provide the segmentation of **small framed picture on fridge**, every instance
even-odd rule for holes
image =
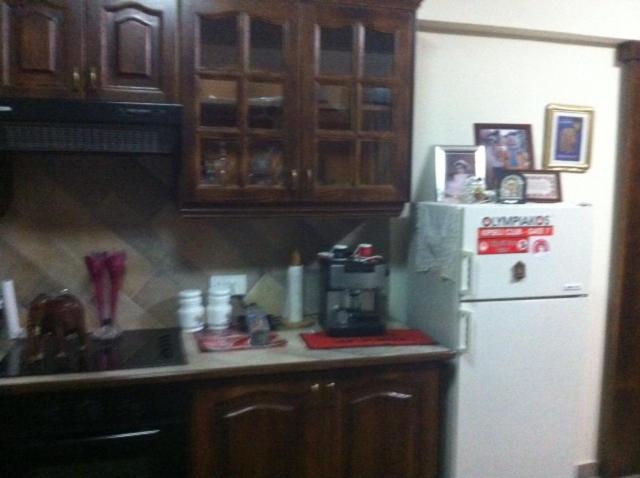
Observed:
[[[509,204],[522,204],[526,202],[527,183],[524,175],[519,172],[511,171],[504,171],[500,173],[497,191],[497,199],[498,203]]]
[[[518,170],[526,170],[534,168],[534,159],[531,128],[530,124],[477,123],[475,123],[474,127],[475,139],[476,144],[485,146],[487,167],[486,180],[487,189],[497,189],[499,177],[503,175],[503,171]]]
[[[545,147],[543,168],[571,172],[584,172],[590,167],[594,111],[591,107],[551,104],[546,107],[545,134]]]
[[[561,202],[562,200],[560,175],[558,171],[538,170],[531,170],[527,171],[518,171],[524,176],[526,184],[526,202],[543,202],[548,203]]]
[[[474,187],[474,183],[478,181],[484,182],[486,169],[485,158],[485,146],[435,146],[435,168],[437,200],[441,202],[456,203],[464,202],[468,189]]]

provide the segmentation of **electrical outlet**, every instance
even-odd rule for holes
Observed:
[[[222,285],[226,285],[230,286],[232,290],[232,294],[238,294],[245,295],[247,292],[247,274],[230,274],[228,275],[211,275],[209,284],[210,288]]]

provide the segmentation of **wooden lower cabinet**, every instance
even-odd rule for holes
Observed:
[[[291,374],[232,382],[218,386],[202,387],[196,392],[193,419],[192,469],[195,477],[224,478],[435,478],[438,472],[439,402],[439,368],[396,369],[392,367]]]

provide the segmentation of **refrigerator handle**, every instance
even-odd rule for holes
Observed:
[[[468,296],[473,295],[474,285],[474,274],[473,265],[474,253],[467,251],[462,251],[462,255],[460,279],[460,287],[459,292],[461,296]]]
[[[466,309],[459,309],[459,336],[457,352],[460,354],[464,354],[469,352],[471,331],[470,327],[471,319],[471,311]]]

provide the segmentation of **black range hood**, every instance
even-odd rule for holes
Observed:
[[[0,151],[13,152],[63,152],[172,154],[179,151],[180,137],[180,128],[182,121],[182,106],[174,104],[161,104],[114,102],[94,102],[79,100],[0,98]]]

